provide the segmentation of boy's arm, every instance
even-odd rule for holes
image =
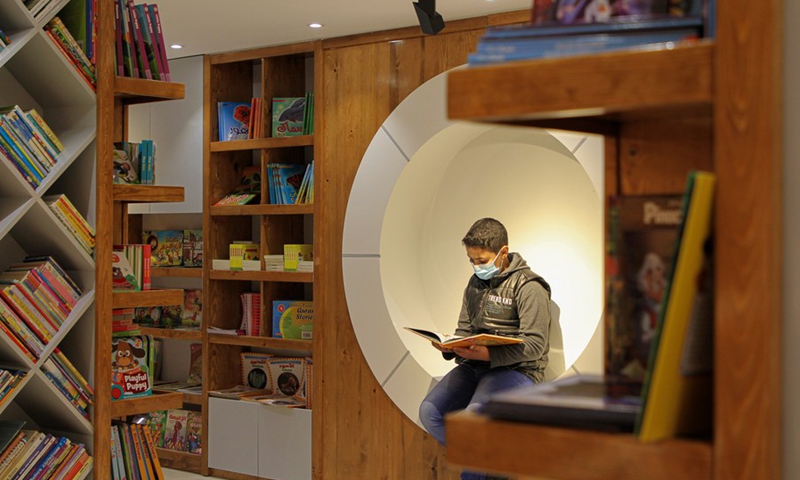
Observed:
[[[535,361],[541,358],[549,342],[550,310],[550,299],[548,293],[538,282],[530,281],[523,285],[519,290],[516,301],[518,313],[520,320],[520,330],[519,337],[523,339],[523,343],[503,346],[497,346],[489,348],[491,367],[511,365],[527,361]]]

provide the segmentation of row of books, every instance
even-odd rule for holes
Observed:
[[[198,455],[202,453],[202,416],[200,412],[182,409],[173,409],[150,412],[146,417],[147,424],[151,431],[155,445],[160,448],[186,452]]]
[[[0,407],[4,406],[7,400],[20,384],[27,374],[25,371],[13,369],[0,368]]]
[[[81,414],[85,419],[90,420],[89,414],[87,410],[88,406],[93,404],[94,394],[94,390],[83,376],[59,349],[55,349],[54,354],[42,363],[42,369],[46,376],[56,387],[59,391]]]
[[[61,3],[60,0],[25,0],[24,4],[31,14],[37,20],[46,16]]]
[[[313,369],[313,359],[309,357],[287,357],[258,352],[241,352],[241,386],[230,389],[208,392],[212,395],[258,402],[262,404],[311,408],[311,380]]]
[[[151,249],[150,263],[152,267],[202,267],[203,253],[203,229],[185,229],[183,230],[143,230],[142,235],[142,242],[149,245]]]
[[[0,29],[0,52],[6,47],[10,45],[11,41],[9,37],[4,33],[2,29]]]
[[[184,301],[182,305],[162,306],[137,307],[133,309],[133,313],[132,322],[139,327],[143,326],[147,327],[164,328],[199,329],[202,324],[202,290],[198,289],[184,289]]]
[[[84,445],[79,443],[75,443],[67,438],[44,433],[36,430],[24,429],[25,421],[11,420],[2,420],[0,424],[3,448],[0,454],[0,478],[11,480],[39,480],[52,479],[69,480],[82,477],[92,466],[93,462]]]
[[[666,8],[666,2],[660,2],[658,6],[648,4],[643,10],[631,13],[623,9],[616,10],[608,9],[609,16],[591,15],[584,10],[586,2],[580,8],[562,9],[566,2],[543,2],[551,5],[534,6],[533,22],[519,25],[490,27],[480,39],[475,52],[468,55],[468,62],[471,66],[509,61],[563,56],[633,48],[664,48],[677,42],[690,41],[708,35],[708,20],[700,7],[684,8],[679,12],[669,12]]]
[[[252,292],[244,292],[240,296],[242,307],[242,319],[240,329],[243,330],[245,335],[252,336],[260,336],[261,328],[261,294]]]
[[[219,141],[228,141],[260,138],[263,127],[263,99],[259,97],[253,97],[250,102],[229,101],[217,102],[218,137]],[[313,114],[314,96],[313,92],[308,92],[302,97],[274,97],[271,102],[272,112],[271,118],[272,122],[271,134],[273,138],[313,134]]]
[[[20,263],[13,264],[0,275],[0,328],[22,353],[34,362],[38,359],[48,343],[58,332],[61,326],[77,303],[82,294],[81,290],[52,257],[29,257]]]
[[[112,285],[113,291],[143,291],[150,290],[151,286],[151,263],[150,259],[151,255],[151,246],[148,244],[126,244],[124,245],[114,245],[112,251]]]
[[[164,40],[160,15],[156,4],[143,4],[135,5],[133,0],[115,0],[115,44],[117,75],[136,78],[170,81],[171,77]]]
[[[75,207],[65,194],[44,196],[43,200],[64,226],[72,235],[87,254],[91,256],[94,252],[95,242],[95,231],[80,212]]]
[[[89,58],[60,18],[57,16],[52,18],[45,27],[45,33],[65,58],[70,62],[81,77],[89,86],[92,90],[96,90],[96,75],[95,66],[91,59]]]
[[[41,116],[33,109],[24,112],[18,105],[0,108],[0,155],[15,167],[32,188],[37,188],[47,176],[57,163],[59,154],[63,151],[64,146]]]
[[[111,471],[113,480],[126,480],[161,479],[165,478],[157,453],[150,429],[144,425],[133,423],[129,424],[125,422],[116,421],[112,423],[110,444],[111,458]]]
[[[296,204],[313,203],[313,161],[307,165],[274,163],[267,164],[267,173],[269,181],[270,204]]]
[[[134,184],[151,185],[155,184],[156,149],[156,145],[154,141],[149,139],[145,139],[140,142],[119,142],[114,144],[113,158],[114,180],[114,184]]]

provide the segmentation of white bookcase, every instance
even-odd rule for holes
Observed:
[[[69,0],[62,0],[42,18],[33,18],[20,0],[2,0],[0,4],[0,27],[11,39],[11,45],[0,51],[0,106],[18,105],[24,110],[34,108],[45,120],[65,146],[55,166],[38,188],[33,189],[10,162],[0,154],[0,271],[30,255],[52,255],[82,289],[84,295],[37,362],[31,362],[4,334],[0,333],[0,364],[29,371],[22,383],[0,406],[0,419],[21,418],[27,421],[25,428],[32,428],[64,436],[84,444],[91,455],[93,425],[73,408],[44,374],[42,365],[57,346],[87,379],[93,379],[94,279],[94,261],[79,245],[42,200],[43,196],[64,193],[94,226],[94,189],[93,172],[95,159],[96,109],[95,94],[53,44],[42,28]]]

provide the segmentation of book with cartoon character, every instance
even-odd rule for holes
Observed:
[[[248,126],[250,119],[250,104],[243,102],[218,102],[218,115],[219,141],[244,140],[248,139]]]
[[[272,137],[286,137],[303,135],[303,131],[306,97],[275,97],[272,101]]]
[[[112,385],[111,394],[113,400],[152,395],[152,362],[153,338],[147,334],[138,336],[112,338]]]
[[[151,254],[150,258],[152,267],[182,266],[183,260],[183,230],[147,230],[142,232],[142,242],[151,246]]]
[[[164,448],[179,451],[185,451],[186,432],[189,414],[188,410],[173,409],[167,411],[167,415],[164,432],[164,440],[163,444]]]

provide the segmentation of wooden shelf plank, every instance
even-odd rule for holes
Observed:
[[[158,410],[178,409],[183,407],[183,394],[179,392],[157,392],[152,395],[112,401],[110,407],[111,413],[110,417],[118,417],[146,413]]]
[[[151,306],[159,306],[182,305],[184,301],[184,294],[182,289],[161,289],[136,292],[113,292],[112,299],[113,308],[125,308]]]
[[[151,277],[169,277],[192,278],[202,278],[202,268],[196,267],[151,267]]]
[[[202,463],[201,460],[201,455],[161,448],[156,448],[157,454],[162,467],[181,470],[201,474]]]
[[[159,328],[141,326],[140,329],[142,334],[151,335],[156,338],[160,338],[180,340],[198,341],[202,341],[202,332],[199,330]]]
[[[711,114],[714,44],[710,41],[703,41],[693,45],[677,47],[671,50],[610,52],[599,54],[515,62],[456,70],[448,75],[448,115],[450,119],[510,123],[524,123],[528,120],[554,119],[563,127],[564,118],[619,120],[623,119]]]
[[[251,150],[264,149],[287,148],[309,146],[313,146],[314,142],[314,135],[304,135],[300,136],[273,138],[264,138],[245,140],[219,141],[210,143],[210,152],[216,152],[242,151]]]
[[[215,344],[270,348],[287,350],[312,351],[312,340],[294,340],[266,337],[246,336],[219,334],[208,334],[209,343]]]
[[[244,216],[267,215],[308,215],[313,214],[314,204],[301,204],[299,205],[244,205],[236,206],[232,205],[226,206],[213,206],[209,208],[210,216]]]
[[[180,186],[140,185],[124,185],[121,184],[113,186],[113,195],[114,201],[120,202],[139,203],[153,203],[180,202],[184,202],[184,187]]]
[[[216,280],[252,281],[277,282],[313,283],[313,273],[303,272],[284,272],[262,271],[240,271],[218,270],[211,270],[209,275],[211,279]]]
[[[645,444],[640,442],[631,434],[608,433],[562,428],[556,428],[517,422],[497,421],[471,412],[460,412],[446,417],[447,447],[448,462],[465,467],[491,471],[502,465],[503,473],[569,480],[583,480],[603,478],[613,478],[617,480],[671,480],[677,478],[684,480],[709,480],[712,476],[712,443],[698,441],[676,440]],[[539,455],[531,456],[531,445],[540,445]],[[576,459],[572,463],[566,459]]]
[[[179,100],[184,98],[185,94],[185,86],[179,83],[124,77],[116,76],[114,82],[114,93],[115,97],[122,99],[123,103],[130,104],[155,102],[156,101]]]

